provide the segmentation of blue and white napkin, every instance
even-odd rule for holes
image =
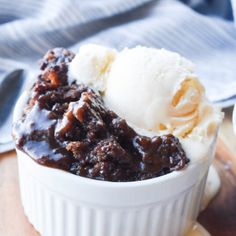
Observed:
[[[234,14],[236,10],[236,0],[145,0],[34,0],[11,0],[0,0],[0,153],[13,147],[11,136],[11,115],[16,99],[24,88],[33,78],[28,75],[37,69],[37,60],[49,49],[55,47],[68,47],[76,51],[80,45],[88,42],[97,43],[121,49],[125,47],[132,47],[138,44],[153,47],[165,48],[179,53],[193,61],[196,65],[196,71],[205,87],[210,100],[223,107],[232,105],[236,100],[236,26],[234,20]]]

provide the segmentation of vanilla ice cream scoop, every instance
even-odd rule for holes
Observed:
[[[90,85],[101,92],[108,107],[126,120],[135,129],[139,129],[158,134],[172,133],[179,137],[185,137],[194,133],[193,131],[199,135],[208,135],[211,131],[213,134],[222,117],[220,111],[213,108],[206,98],[204,89],[197,77],[193,72],[194,66],[191,62],[176,53],[161,49],[157,49],[138,46],[132,49],[125,49],[120,52],[105,47],[94,45],[84,45],[71,63],[71,75],[79,81]]]
[[[115,58],[116,54],[116,50],[109,48],[97,45],[90,44],[80,47],[79,54],[78,52],[70,65],[69,73],[70,73],[69,78],[75,79],[82,83],[89,85],[95,89],[100,91],[104,91],[106,78],[108,75],[110,67]]]
[[[133,49],[126,49],[119,53],[112,65],[106,87],[105,98],[106,103],[121,116],[138,127],[153,131],[167,130],[173,133],[176,131],[181,135],[187,134],[194,126],[197,122],[198,116],[197,108],[202,98],[203,89],[193,72],[193,64],[176,53],[170,52],[166,50],[141,47],[140,46]]]

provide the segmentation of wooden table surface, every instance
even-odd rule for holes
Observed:
[[[200,214],[199,221],[213,236],[236,236],[236,137],[233,133],[231,120],[232,112],[232,108],[230,108],[225,110],[226,116],[220,131],[220,140],[217,145],[217,154],[214,163],[220,174],[222,185],[221,189],[217,197],[213,200],[205,211]],[[18,181],[17,164],[16,155],[14,151],[11,152],[0,154],[0,236],[39,236],[39,235],[30,224],[24,214],[20,201]]]

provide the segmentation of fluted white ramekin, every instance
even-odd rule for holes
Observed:
[[[17,149],[21,198],[25,213],[29,220],[38,231],[44,236],[159,236],[182,236],[189,230],[196,219],[199,212],[209,166],[214,152],[215,140],[209,152],[209,157],[196,163],[193,163],[183,170],[174,172],[160,177],[141,181],[120,183],[94,180],[74,175],[64,171],[39,165],[26,154]],[[17,120],[22,111],[23,95],[17,105],[15,110],[14,119]]]

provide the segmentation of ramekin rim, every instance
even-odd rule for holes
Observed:
[[[46,168],[56,174],[59,174],[72,181],[79,181],[84,184],[87,185],[91,185],[105,187],[111,187],[116,188],[123,187],[127,187],[127,188],[140,186],[141,187],[147,186],[155,184],[159,184],[171,179],[180,177],[192,171],[192,170],[195,166],[200,164],[203,160],[201,161],[192,163],[188,165],[184,168],[180,170],[177,170],[161,176],[144,180],[133,181],[119,182],[100,180],[90,178],[77,175],[75,175],[65,170],[55,168],[42,165],[41,165],[34,160],[26,153],[16,147],[17,152],[21,152],[25,154],[30,160],[32,164],[38,167],[36,168]]]

